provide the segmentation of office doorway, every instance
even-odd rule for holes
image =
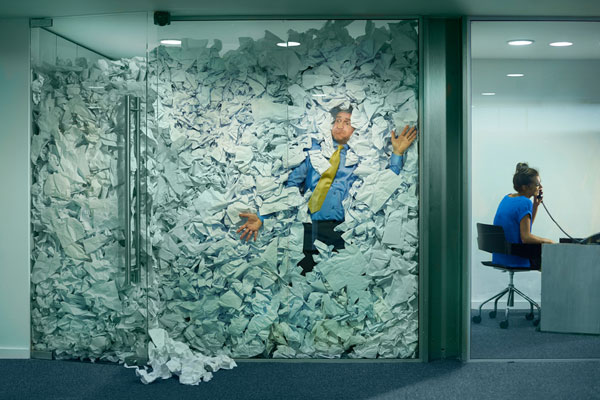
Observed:
[[[470,24],[471,74],[471,146],[470,167],[471,175],[470,334],[470,359],[553,359],[600,358],[600,336],[568,328],[544,327],[544,316],[552,315],[549,299],[561,295],[569,301],[578,295],[577,289],[564,294],[561,287],[552,294],[541,278],[549,276],[549,272],[531,271],[511,273],[489,266],[482,265],[482,261],[492,261],[492,255],[478,249],[477,223],[492,224],[499,204],[505,195],[516,192],[512,185],[517,163],[525,162],[538,171],[543,189],[543,204],[539,205],[531,231],[536,236],[550,239],[557,243],[566,237],[584,238],[600,230],[600,213],[597,206],[600,196],[600,179],[595,171],[600,170],[600,159],[596,156],[600,150],[600,81],[596,78],[600,66],[600,22],[580,21],[520,21],[472,20]],[[541,324],[538,309],[517,293],[510,302],[506,319],[508,294],[496,300],[492,297],[512,284],[541,308]],[[578,307],[571,310],[581,319],[589,321],[597,304],[591,299],[588,309]],[[581,272],[575,268],[564,277],[577,277]],[[480,310],[480,305],[491,298]],[[582,283],[587,277],[580,276]]]

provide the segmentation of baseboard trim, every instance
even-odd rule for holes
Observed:
[[[4,348],[0,347],[0,359],[30,359],[30,348]]]

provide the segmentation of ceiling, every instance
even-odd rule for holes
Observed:
[[[411,0],[326,0],[305,0],[301,1],[287,0],[230,0],[210,1],[184,0],[53,0],[0,0],[0,17],[51,17],[161,10],[169,11],[176,15],[224,16],[241,15],[249,16],[264,15],[309,16],[331,17],[336,16],[401,16],[424,15],[444,16],[448,15],[497,16],[569,16],[573,17],[592,16],[600,16],[600,2],[595,0],[436,0],[419,1]]]
[[[52,19],[53,25],[48,30],[107,57],[114,59],[144,56],[147,48],[152,49],[160,45],[161,39],[188,39],[187,45],[193,45],[192,40],[209,40],[209,47],[216,38],[222,43],[222,53],[239,48],[239,37],[249,37],[256,40],[264,37],[267,30],[287,42],[289,29],[304,32],[312,28],[320,29],[324,24],[324,20],[284,20],[210,21],[177,21],[163,27],[154,25],[146,13],[115,14],[73,17],[57,17]],[[356,37],[364,34],[365,30],[366,20],[356,20],[345,27],[351,36]],[[376,20],[374,26],[383,26],[392,21]]]
[[[473,58],[503,59],[600,59],[600,23],[596,22],[536,21],[473,21],[471,28],[471,45]],[[507,40],[528,39],[535,41],[531,46],[508,46]],[[557,41],[568,41],[574,43],[573,46],[560,48],[547,45]]]
[[[320,21],[293,20],[249,21],[178,21],[162,27],[153,24],[151,13],[140,12],[69,17],[54,17],[51,30],[69,39],[113,58],[131,57],[145,54],[147,41],[149,49],[156,47],[160,39],[170,38],[211,39],[219,38],[227,49],[237,46],[239,37],[243,36],[257,39],[263,36],[266,29],[286,40],[288,28],[301,31],[322,25]],[[600,22],[536,21],[473,21],[471,27],[472,58],[493,59],[600,59]],[[533,46],[507,46],[507,40],[528,39],[534,40]],[[571,41],[575,45],[562,48],[552,47],[547,44],[554,41]],[[359,33],[364,31],[364,24],[357,21],[348,28]]]
[[[472,103],[475,107],[523,104],[600,104],[600,81],[597,76],[600,69],[600,22],[574,22],[518,21],[478,21],[472,23],[471,32],[472,82]],[[506,41],[515,39],[530,39],[535,41],[531,46],[509,46]],[[573,41],[573,47],[552,47],[547,44],[554,41]],[[524,77],[506,77],[513,73],[522,73]],[[491,91],[495,96],[483,96]]]
[[[177,16],[229,17],[234,16],[287,16],[308,18],[385,16],[389,18],[421,15],[440,16],[465,15],[478,16],[557,17],[600,16],[600,1],[576,0],[569,2],[562,0],[502,0],[432,0],[428,1],[388,0],[359,1],[337,0],[305,0],[301,2],[286,0],[256,0],[252,1],[226,0],[199,3],[195,0],[106,0],[100,1],[78,0],[23,0],[12,2],[0,0],[0,16],[17,17],[54,17],[53,30],[79,43],[115,58],[144,55],[147,43],[152,49],[159,39],[172,36],[201,38],[210,34],[224,40],[227,33],[231,37],[262,35],[265,27],[283,36],[291,24],[302,24],[303,21],[282,21],[178,22],[166,27],[156,27],[151,20],[153,10],[166,10]],[[483,105],[504,102],[536,102],[543,101],[591,103],[600,105],[600,86],[597,77],[600,66],[600,22],[546,22],[532,17],[530,21],[474,21],[471,30],[473,67],[472,71],[473,105]],[[521,38],[534,39],[533,46],[520,47],[507,46],[506,41]],[[567,40],[576,43],[569,48],[553,48],[546,44],[557,40]],[[509,78],[505,75],[512,72],[526,73],[523,78]],[[481,97],[483,91],[495,91],[497,96]]]

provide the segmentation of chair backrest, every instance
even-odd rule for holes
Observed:
[[[502,227],[500,226],[477,223],[477,229],[478,235],[477,239],[478,243],[478,247],[480,250],[492,253],[511,254],[511,246],[507,241]]]

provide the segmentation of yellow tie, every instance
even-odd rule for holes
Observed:
[[[336,174],[340,163],[340,152],[344,145],[338,145],[337,150],[331,155],[330,162],[331,166],[322,174],[316,187],[309,200],[308,206],[311,213],[314,213],[320,210]]]

